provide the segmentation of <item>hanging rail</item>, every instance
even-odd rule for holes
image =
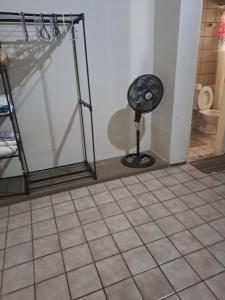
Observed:
[[[84,20],[84,14],[82,13],[80,14],[53,14],[58,18],[57,23],[60,24],[69,24],[74,23],[72,24],[78,23],[82,20]],[[9,12],[1,12],[0,10],[0,23],[20,23],[21,21],[21,13]],[[39,13],[41,14],[33,13],[23,13],[23,14],[26,19],[26,23],[34,23],[36,22],[34,18],[42,16],[46,19],[45,20],[46,24],[51,22],[50,18],[52,17],[52,14],[45,14]]]

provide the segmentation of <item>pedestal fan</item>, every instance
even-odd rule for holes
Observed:
[[[154,157],[147,154],[140,154],[140,122],[142,114],[148,113],[154,110],[159,104],[162,98],[164,91],[163,85],[161,81],[158,77],[154,75],[147,74],[139,77],[134,80],[130,86],[128,90],[127,96],[128,102],[131,107],[135,112],[135,118],[134,120],[136,128],[136,140],[137,146],[136,153],[129,154],[122,158],[121,161],[125,166],[133,168],[145,168],[153,165],[155,161]]]

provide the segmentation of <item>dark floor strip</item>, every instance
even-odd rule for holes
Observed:
[[[189,163],[201,171],[206,173],[209,174],[213,172],[217,172],[225,170],[225,155],[221,155],[219,156],[202,159],[195,161]]]

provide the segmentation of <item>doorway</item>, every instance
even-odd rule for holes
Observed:
[[[224,39],[222,40],[219,34],[222,21],[225,20],[225,6],[220,6],[219,1],[217,0],[203,0],[203,6],[199,44],[195,90],[193,104],[190,141],[188,155],[188,161],[194,161],[210,157],[216,156],[223,153],[223,144],[225,123],[223,119],[225,120],[225,111],[223,114],[223,104],[221,100],[225,99],[224,86],[225,72],[225,46],[224,49],[224,56],[221,56],[222,46],[224,46]],[[199,96],[201,96],[201,101]]]

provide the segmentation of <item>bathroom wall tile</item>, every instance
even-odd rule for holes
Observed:
[[[202,52],[201,62],[202,62],[206,63],[210,61],[211,55],[211,50],[207,50],[203,49]]]
[[[205,8],[203,8],[202,15],[202,19],[201,20],[202,22],[206,22],[207,14],[207,9]]]
[[[222,10],[218,8],[216,10],[216,22],[220,22],[221,20],[222,14]]]
[[[207,8],[217,8],[218,6],[218,1],[216,0],[207,0]]]
[[[213,22],[217,22],[216,25],[221,21],[222,12],[221,9],[218,9],[218,4],[217,0],[203,0],[203,8],[201,22],[201,28],[199,44],[198,63],[196,74],[196,82],[200,83],[204,85],[215,85],[215,79],[217,66],[218,52],[218,39],[215,35],[215,26],[208,26]]]
[[[215,28],[214,26],[210,26],[210,24],[208,23],[203,23],[205,24],[204,29],[204,36],[209,37],[210,37],[214,36]]]
[[[201,36],[199,42],[199,49],[203,49],[204,45],[204,37]]]
[[[208,74],[207,85],[210,85],[215,84],[216,76],[216,74]]]
[[[203,48],[199,48],[201,49],[204,50],[202,49],[208,50],[213,49],[213,41],[214,43],[213,37],[202,37],[203,41]]]
[[[208,62],[203,62],[205,63],[201,63],[200,70],[200,74],[205,74],[210,73],[210,63]]]
[[[216,20],[216,8],[211,8],[213,9],[207,9],[206,16],[206,22],[215,22]]]
[[[219,39],[217,37],[213,37],[213,48],[214,50],[218,50],[219,44]]]
[[[210,74],[214,73],[215,75],[217,67],[217,62],[209,62],[209,73],[212,73]]]
[[[197,64],[197,75],[200,74],[201,64],[199,61]]]
[[[198,73],[196,76],[196,81],[194,82],[199,83],[200,81],[200,75]]]
[[[200,32],[200,36],[204,36],[205,34],[205,23],[201,23]]]
[[[199,82],[203,85],[207,85],[208,81],[208,74],[203,74],[205,75],[200,75],[199,78]]]
[[[202,56],[203,50],[199,50],[198,53],[198,62],[201,62],[202,60]]]
[[[203,8],[207,8],[208,4],[208,0],[203,0]]]
[[[216,50],[212,50],[210,56],[211,61],[216,62],[217,62],[218,58],[218,52]]]

